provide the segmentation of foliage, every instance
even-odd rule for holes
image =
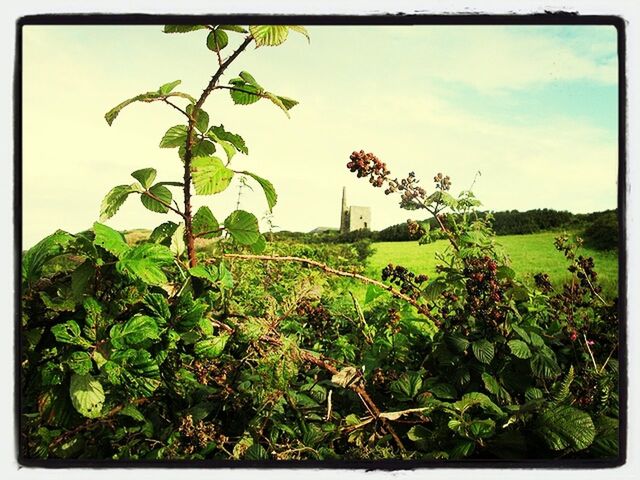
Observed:
[[[615,211],[614,211],[598,217],[589,225],[585,229],[582,235],[586,245],[598,250],[614,250],[618,249],[619,241],[619,232],[618,219]]]

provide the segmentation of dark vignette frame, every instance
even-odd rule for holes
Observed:
[[[626,164],[627,121],[626,68],[626,45],[625,20],[618,16],[594,15],[580,15],[576,12],[546,12],[522,15],[457,14],[427,15],[401,13],[377,15],[258,15],[254,14],[210,15],[110,14],[46,14],[21,17],[16,21],[16,47],[13,96],[14,112],[14,181],[13,200],[15,287],[14,349],[16,354],[14,376],[14,417],[16,421],[15,440],[18,464],[25,467],[54,468],[90,467],[95,468],[154,468],[342,468],[376,470],[412,470],[418,468],[507,468],[587,469],[620,467],[627,461],[627,411],[628,407],[627,330],[627,295],[626,194],[627,185]],[[22,98],[22,72],[23,58],[22,27],[29,25],[136,25],[197,24],[206,19],[206,23],[217,23],[210,20],[219,19],[231,24],[290,24],[313,25],[504,25],[596,25],[613,26],[617,33],[618,75],[618,171],[617,212],[619,227],[618,283],[619,353],[620,370],[619,375],[620,414],[619,421],[619,457],[610,459],[568,459],[550,460],[526,459],[521,461],[473,459],[461,460],[300,460],[262,461],[200,460],[94,460],[35,459],[24,457],[21,452],[22,408],[20,357],[22,357],[20,327],[21,312],[20,301],[22,256]]]

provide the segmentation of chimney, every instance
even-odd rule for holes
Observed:
[[[347,227],[346,222],[348,211],[347,207],[346,192],[346,187],[343,186],[342,197],[342,201],[340,221],[340,233],[346,233]]]

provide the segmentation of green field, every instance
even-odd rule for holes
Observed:
[[[571,276],[567,269],[568,264],[562,253],[555,249],[553,243],[557,232],[546,232],[537,234],[500,236],[495,239],[511,259],[511,266],[522,280],[531,281],[534,274],[540,272],[548,273],[555,284],[559,283]],[[389,263],[402,265],[414,271],[434,276],[436,263],[435,253],[444,251],[448,245],[447,240],[440,240],[426,245],[419,245],[416,241],[402,242],[383,242],[374,244],[375,252],[368,262],[367,274],[374,278],[380,278],[380,271]],[[610,298],[616,296],[618,277],[618,259],[617,252],[602,252],[581,247],[579,254],[593,257],[605,295]]]

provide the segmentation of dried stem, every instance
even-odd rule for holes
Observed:
[[[433,317],[429,312],[425,305],[395,289],[391,286],[357,273],[343,271],[330,267],[323,263],[313,260],[300,257],[290,256],[251,255],[251,254],[224,254],[223,257],[250,260],[275,261],[290,262],[296,262],[316,267],[328,273],[344,277],[354,278],[366,283],[374,285],[387,291],[393,296],[401,299],[417,308],[419,312],[431,320],[436,326],[440,326],[441,322]]]

